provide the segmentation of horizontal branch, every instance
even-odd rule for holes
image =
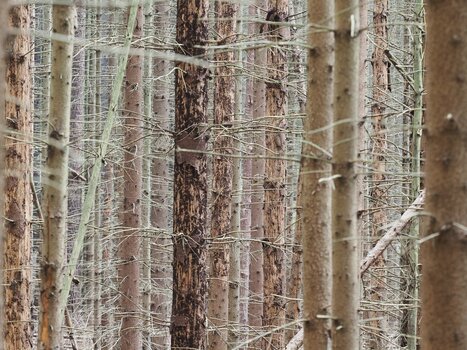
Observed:
[[[425,199],[425,191],[423,190],[412,204],[403,214],[400,219],[395,222],[392,226],[385,234],[370,251],[364,259],[362,260],[360,270],[360,276],[362,276],[374,262],[384,251],[390,244],[401,232],[407,225],[411,220],[411,219],[417,215],[417,211],[423,206]]]

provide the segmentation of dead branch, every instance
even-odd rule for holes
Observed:
[[[303,342],[303,327],[299,332],[294,335],[294,336],[289,342],[286,347],[286,350],[299,350],[302,348]]]
[[[417,215],[417,211],[423,206],[425,199],[425,191],[423,190],[412,204],[403,214],[400,219],[395,222],[392,226],[385,234],[370,251],[364,259],[362,260],[360,270],[360,275],[361,277],[374,262],[384,251],[389,245],[401,232],[407,225],[411,220],[411,219]]]

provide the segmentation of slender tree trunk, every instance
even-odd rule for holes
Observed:
[[[251,229],[249,285],[250,294],[249,297],[249,324],[252,336],[256,336],[261,329],[262,325],[263,305],[263,257],[262,240],[264,236],[263,208],[264,200],[264,191],[263,184],[265,168],[264,151],[265,144],[264,135],[265,93],[265,83],[262,79],[264,72],[262,68],[266,63],[266,50],[262,48],[255,49],[254,65],[259,68],[258,77],[254,80],[253,95],[253,108],[252,113],[254,129],[253,140],[252,180],[251,190],[252,194],[251,205]],[[256,0],[256,6],[260,8],[264,8],[267,0]],[[250,345],[250,349],[254,349],[258,343],[253,341]],[[260,31],[259,26],[255,26],[256,34]]]
[[[103,166],[102,174],[101,197],[101,206],[102,210],[100,214],[102,217],[100,229],[102,233],[101,240],[102,251],[101,256],[101,274],[100,279],[102,286],[102,294],[100,301],[102,305],[111,305],[116,287],[115,278],[116,272],[113,263],[115,247],[114,241],[115,232],[112,226],[115,219],[113,214],[114,206],[113,200],[115,197],[115,187],[114,162],[108,161]],[[113,348],[115,343],[116,329],[112,327],[118,322],[115,322],[115,308],[103,307],[101,315],[100,324],[102,331],[100,346],[100,350],[109,350]],[[114,55],[102,55],[101,64],[101,68],[104,76],[107,74],[113,78],[116,64]],[[102,88],[98,104],[101,104],[104,110],[109,107],[110,99],[105,89]],[[108,14],[109,18],[113,18],[113,14]],[[101,79],[102,86],[105,79]],[[101,16],[102,22],[105,17]],[[105,28],[103,24],[101,28]]]
[[[101,277],[103,288],[101,301],[102,305],[110,305],[113,295],[111,287],[113,284],[114,277],[111,271],[115,269],[112,265],[113,254],[112,233],[112,220],[113,200],[115,191],[113,182],[114,178],[113,164],[109,162],[103,166],[103,175],[102,179],[104,184],[102,190],[102,217],[100,229],[104,232],[102,239],[102,259],[101,263],[102,269],[102,273]],[[101,328],[104,330],[101,341],[101,350],[111,350],[114,344],[113,333],[110,329],[114,325],[113,309],[102,308],[104,309],[101,316]]]
[[[241,224],[241,229],[243,240],[241,243],[241,276],[239,316],[240,325],[238,342],[243,343],[248,340],[249,318],[249,299],[250,268],[251,260],[250,256],[251,222],[252,218],[251,213],[252,185],[252,157],[247,157],[242,160],[242,170],[243,182]],[[242,97],[244,121],[246,123],[252,123],[254,84],[253,78],[249,76],[242,76],[245,86],[245,92]],[[255,50],[247,50],[245,60],[242,64],[242,68],[249,68],[254,64]],[[245,150],[245,154],[251,156],[253,148],[252,144],[253,138],[251,133],[244,133],[244,142],[248,145]],[[255,23],[251,22],[241,22],[241,30],[238,31],[242,33],[254,33]],[[253,18],[257,10],[251,5],[244,6],[241,15],[246,14]],[[237,107],[237,114],[242,111]]]
[[[143,195],[142,220],[142,226],[144,229],[144,235],[142,238],[142,266],[141,270],[142,286],[141,290],[142,298],[141,302],[143,314],[143,350],[149,350],[156,346],[152,344],[152,335],[155,330],[151,323],[151,296],[153,287],[152,278],[152,263],[151,254],[153,238],[153,234],[151,220],[151,214],[153,210],[152,199],[152,188],[154,183],[152,175],[152,158],[147,155],[152,155],[152,144],[156,139],[152,138],[153,130],[149,127],[145,127],[143,131],[144,135],[143,168],[142,172],[143,180],[143,186],[142,191]],[[145,59],[143,76],[144,86],[144,124],[150,126],[152,121],[154,92],[153,75],[153,59]],[[144,6],[145,25],[144,26],[144,36],[147,37],[153,33],[154,26],[157,22],[154,19],[156,15],[156,8],[152,2],[146,2]]]
[[[413,52],[414,58],[414,107],[411,138],[412,142],[412,153],[411,172],[414,174],[411,186],[411,200],[415,199],[420,191],[421,185],[421,146],[423,115],[424,68],[423,63],[424,50],[423,43],[424,32],[421,27],[424,22],[424,9],[423,0],[417,0],[415,6],[415,12],[418,26],[414,30],[414,48]],[[419,246],[416,241],[420,233],[419,219],[416,219],[412,226],[410,231],[413,238],[407,245],[410,274],[409,295],[409,308],[407,312],[407,350],[417,350],[418,343],[419,313],[420,304],[419,301],[419,282],[420,278],[419,267]]]
[[[466,187],[467,179],[467,126],[466,122],[467,100],[467,87],[464,77],[467,71],[467,47],[464,43],[467,39],[467,29],[464,25],[467,19],[467,3],[460,1],[428,1],[426,5],[427,41],[426,47],[427,76],[427,110],[425,183],[426,187],[426,211],[429,216],[426,220],[421,248],[422,276],[421,294],[422,306],[421,328],[422,346],[424,350],[444,349],[459,350],[467,348],[467,277],[467,251],[466,247],[467,201]],[[448,56],[439,54],[443,52],[449,52]]]
[[[88,51],[82,63],[86,62],[86,66],[83,70],[83,75],[86,74],[85,86],[79,87],[83,92],[88,91],[85,95],[83,113],[87,117],[80,120],[81,133],[81,137],[78,142],[81,144],[84,137],[88,140],[93,141],[84,143],[85,149],[74,150],[70,149],[70,165],[73,162],[71,158],[80,155],[84,151],[87,156],[86,163],[89,168],[94,162],[93,156],[94,150],[99,148],[96,135],[99,135],[101,130],[96,113],[96,95],[95,90],[97,86],[96,81],[95,61],[96,55],[95,51]],[[88,323],[92,337],[93,345],[97,340],[95,329],[99,326],[95,322],[96,291],[97,293],[95,262],[99,259],[96,255],[94,240],[98,235],[100,224],[100,207],[99,196],[96,196],[95,204],[95,210],[92,215],[92,222],[95,224],[87,231],[87,243],[85,246],[82,268],[82,273],[85,277],[84,283],[80,283],[79,300],[83,297],[84,301],[81,305],[91,316]],[[77,176],[74,182],[73,195],[72,193],[71,178],[68,185],[69,192],[68,207],[70,211],[73,200],[70,196],[75,196],[75,205],[81,208],[81,195],[76,198],[77,193],[80,194],[82,189],[78,187],[80,180]],[[96,23],[95,12],[91,10],[86,18],[86,27],[91,34],[91,23]],[[73,217],[73,229],[68,222],[68,233],[74,232],[68,236],[74,238],[78,224]],[[71,131],[78,127],[73,120],[74,117],[72,111],[71,121]],[[72,110],[73,112],[73,96],[74,92],[72,86]],[[80,16],[78,11],[78,27]],[[86,165],[80,164],[81,168]],[[84,123],[87,127],[83,128]]]
[[[172,284],[172,276],[170,262],[172,258],[171,249],[171,242],[169,236],[169,209],[171,202],[169,191],[169,156],[168,152],[171,146],[167,136],[170,127],[169,84],[167,76],[170,68],[170,62],[156,58],[153,63],[153,76],[158,79],[153,93],[153,114],[156,119],[157,127],[155,134],[157,141],[153,148],[155,155],[152,164],[152,200],[151,223],[153,227],[159,230],[152,249],[153,263],[151,270],[153,283],[151,297],[151,311],[153,320],[162,320],[161,324],[155,327],[156,332],[152,340],[153,346],[159,346],[162,350],[170,345],[169,323],[170,315],[170,299],[169,294]],[[155,5],[156,18],[155,23],[156,29],[166,32],[169,25],[168,21],[170,8],[167,2],[160,2]]]
[[[356,167],[358,140],[358,122],[359,60],[359,43],[358,30],[356,23],[359,16],[359,1],[335,0],[335,57],[334,92],[333,179],[335,188],[332,194],[332,213],[333,251],[332,255],[333,279],[332,299],[333,333],[333,350],[353,350],[359,348],[358,310],[359,290],[357,237],[357,196]]]
[[[0,8],[0,106],[4,106],[5,102],[6,88],[6,71],[5,66],[7,29],[8,27],[8,14],[10,7],[10,2],[6,0]],[[2,192],[4,189],[5,165],[4,152],[4,133],[0,133],[0,188]],[[4,252],[5,242],[5,236],[4,225],[3,222],[0,226],[0,251]],[[5,118],[6,112],[4,108],[0,108],[0,130],[5,130],[6,126],[6,122]],[[0,288],[0,309],[3,310],[5,305],[4,298],[5,293],[4,288]],[[5,316],[4,312],[0,312],[0,329],[4,330],[5,320]],[[0,348],[5,349],[5,337],[0,337]],[[4,196],[0,196],[0,208],[4,208]],[[0,283],[5,284],[5,279],[3,272],[0,276]],[[0,259],[0,269],[4,270],[4,259]]]
[[[308,0],[308,21],[310,25],[319,25],[329,29],[316,29],[311,26],[309,30],[308,39],[311,47],[308,52],[308,71],[307,116],[304,121],[304,136],[301,165],[301,184],[300,195],[301,219],[300,226],[303,237],[303,282],[304,304],[304,349],[327,349],[330,344],[330,319],[322,316],[330,315],[331,295],[331,259],[332,237],[330,224],[331,220],[331,181],[321,180],[331,177],[331,142],[332,136],[330,126],[332,122],[333,85],[333,38],[332,29],[333,2],[324,0]]]
[[[69,142],[71,98],[73,45],[71,41],[74,34],[74,21],[75,11],[74,6],[54,5],[52,10],[53,26],[53,33],[67,36],[65,41],[52,40],[52,57],[50,103],[47,158],[44,170],[43,181],[44,198],[42,207],[44,218],[44,230],[42,250],[41,283],[40,315],[38,337],[38,348],[46,350],[56,350],[61,348],[61,330],[64,311],[60,302],[61,290],[64,279],[66,225],[67,213],[68,146]]]
[[[291,127],[295,132],[291,133],[291,139],[288,143],[288,153],[290,160],[288,164],[287,189],[288,189],[286,233],[288,259],[287,263],[287,283],[286,294],[288,298],[286,310],[286,323],[295,322],[301,318],[303,305],[302,261],[302,231],[300,225],[301,215],[299,206],[300,186],[299,182],[300,172],[300,165],[294,158],[301,155],[303,140],[303,124],[301,116],[306,114],[306,101],[307,81],[303,78],[306,73],[305,50],[298,46],[292,49],[290,53],[288,82],[292,87],[289,91],[289,99],[294,102],[289,108]],[[285,334],[285,343],[288,344],[301,328],[301,324],[297,323],[288,327]],[[302,13],[308,4],[301,2],[292,2],[289,7],[290,13]],[[294,30],[291,41],[299,40],[303,32]],[[300,25],[293,16],[290,24]]]
[[[30,5],[11,6],[8,21],[9,27],[19,31],[19,34],[11,34],[7,39],[6,81],[5,124],[7,131],[5,141],[5,157],[3,161],[5,169],[4,208],[5,225],[4,229],[3,272],[4,297],[5,317],[4,340],[5,344],[4,349],[30,349],[32,345],[31,340],[32,336],[30,322],[31,240],[32,196],[31,190],[32,146],[32,113],[31,92],[32,86],[31,71],[32,57],[30,36],[26,33],[30,28]]]
[[[381,229],[387,222],[386,208],[388,204],[387,189],[385,182],[386,163],[385,156],[387,145],[386,127],[385,123],[386,101],[388,97],[389,63],[384,53],[388,46],[387,39],[387,20],[388,0],[376,0],[374,4],[373,19],[375,40],[372,60],[373,68],[373,86],[372,91],[373,95],[371,111],[373,128],[372,143],[373,141],[372,154],[373,159],[372,164],[373,173],[372,178],[372,186],[370,190],[371,206],[371,225],[370,232],[372,241],[377,242],[381,234]],[[383,341],[386,326],[384,321],[385,315],[382,304],[387,286],[386,281],[386,262],[382,254],[373,266],[369,280],[367,300],[369,300],[370,310],[364,317],[369,320],[368,325],[371,330],[367,345],[373,349],[382,349],[385,345]]]
[[[176,148],[174,174],[173,240],[174,244],[173,279],[173,296],[171,330],[171,349],[190,348],[202,350],[206,348],[206,302],[207,286],[206,263],[207,197],[207,157],[205,153],[207,149],[207,88],[208,70],[201,66],[183,62],[177,62],[175,76],[175,144]],[[200,0],[195,4],[189,0],[179,0],[178,5],[176,37],[178,44],[176,52],[190,56],[202,56],[207,51],[202,47],[208,39],[208,0]],[[186,20],[196,18],[196,21]]]
[[[95,258],[93,264],[93,286],[95,294],[93,296],[93,316],[94,320],[93,324],[94,334],[94,339],[93,341],[95,349],[101,350],[103,330],[101,326],[103,310],[105,310],[106,306],[103,302],[102,297],[103,286],[106,285],[102,283],[103,265],[103,246],[102,241],[103,235],[100,229],[103,226],[102,223],[105,219],[102,214],[103,206],[102,186],[100,186],[101,190],[101,194],[96,197],[96,218],[95,222],[97,230],[93,238],[93,242],[95,254]],[[102,130],[99,124],[99,115],[100,117],[102,112],[101,103],[101,87],[102,83],[101,76],[101,52],[96,49],[95,56],[95,61],[93,62],[95,73],[94,79],[95,89],[95,94],[94,98],[95,104],[95,126],[99,125],[98,130]],[[101,9],[97,9],[96,22],[101,23],[102,14]],[[99,30],[101,26],[97,25],[97,30]]]
[[[69,176],[67,188],[68,202],[67,240],[66,251],[71,251],[73,242],[79,226],[80,215],[82,211],[83,189],[83,182],[80,177],[83,173],[85,161],[84,150],[85,146],[88,152],[92,146],[88,142],[84,142],[85,136],[85,110],[89,111],[92,105],[88,103],[90,93],[85,93],[85,87],[87,83],[90,92],[94,90],[94,84],[90,84],[89,79],[92,79],[89,74],[86,77],[87,68],[90,67],[89,59],[91,52],[84,49],[82,45],[74,45],[72,71],[72,90],[71,103],[70,128],[69,169],[80,176]],[[74,307],[80,304],[81,300],[84,299],[83,307],[87,307],[90,310],[91,301],[85,296],[91,288],[89,265],[85,262],[91,261],[93,255],[92,250],[93,244],[85,245],[85,257],[78,267],[78,274],[82,275],[86,277],[79,287],[71,290],[69,304]],[[82,0],[76,0],[76,26],[74,35],[77,39],[82,40],[86,37],[86,32],[91,33],[91,30],[86,30],[92,16],[90,10],[88,18],[86,18],[86,12]],[[92,240],[94,234],[94,230],[89,230],[87,234],[87,238]],[[87,152],[88,157],[94,153]],[[94,130],[91,130],[94,137]]]
[[[269,73],[269,79],[266,85],[266,114],[269,119],[269,125],[265,137],[266,153],[264,191],[264,218],[265,222],[263,246],[264,262],[264,283],[263,287],[264,293],[263,324],[270,330],[285,323],[285,278],[284,242],[285,226],[286,188],[285,184],[286,168],[285,156],[287,144],[285,135],[287,124],[285,117],[287,113],[287,89],[285,83],[287,72],[287,62],[285,53],[281,47],[270,47],[267,51],[267,65]],[[267,27],[269,39],[276,43],[288,38],[288,28],[279,24],[285,21],[288,15],[288,0],[279,0],[270,2],[270,10],[266,19],[277,24],[269,24]],[[280,329],[264,339],[264,349],[280,348],[284,347],[284,331]]]
[[[230,232],[232,184],[232,160],[229,156],[232,152],[233,141],[229,131],[232,127],[235,113],[235,83],[234,70],[231,63],[234,59],[234,50],[223,50],[215,54],[215,61],[217,62],[214,92],[214,123],[216,127],[214,137],[214,153],[213,164],[211,232],[212,244],[210,248],[210,271],[208,317],[214,327],[208,336],[208,348],[214,350],[227,349],[227,334],[229,303],[229,272],[230,266],[229,243],[226,239]],[[217,41],[225,46],[235,40],[236,24],[236,5],[228,1],[216,1],[215,4]]]
[[[250,249],[251,227],[251,167],[252,159],[247,157],[242,160],[242,189],[240,230],[242,235],[240,258],[240,275],[241,279],[240,284],[239,325],[237,342],[242,343],[248,339],[248,310],[249,300],[250,268]],[[244,115],[244,123],[251,123],[252,119],[253,85],[253,78],[242,76],[237,78],[237,84],[245,83],[245,92],[240,97],[240,102],[238,102],[242,108],[237,108],[237,114]],[[243,133],[244,141],[247,146],[245,152],[249,156],[251,155],[251,146],[252,138],[250,133]],[[254,51],[251,50],[246,53],[245,64],[247,66],[254,63]],[[249,6],[244,6],[241,15],[247,13],[253,17],[254,15],[254,8]],[[251,24],[244,24],[243,27],[249,27]],[[245,29],[242,33],[248,32]]]
[[[238,345],[239,338],[240,312],[240,296],[241,274],[241,254],[242,238],[241,223],[242,191],[243,184],[242,173],[242,147],[243,135],[240,131],[242,120],[243,102],[242,97],[244,88],[241,70],[241,66],[243,61],[241,50],[237,50],[237,62],[238,67],[236,80],[233,85],[235,92],[235,111],[234,126],[238,131],[232,135],[233,141],[233,157],[232,161],[233,165],[231,211],[230,231],[231,231],[230,259],[228,281],[229,285],[228,308],[228,347],[232,348]],[[242,16],[242,6],[240,3],[239,8],[240,16]]]
[[[121,262],[118,271],[119,278],[120,304],[122,315],[119,343],[120,349],[141,349],[142,345],[141,320],[140,312],[141,298],[139,287],[140,281],[140,245],[139,230],[141,226],[142,176],[142,153],[143,149],[142,136],[143,121],[142,117],[144,97],[142,76],[143,70],[143,56],[130,56],[126,67],[126,79],[124,83],[124,142],[123,215],[123,227],[120,238],[118,255]],[[133,40],[141,39],[144,21],[143,9],[140,4],[137,11],[136,23],[133,34]]]
[[[70,137],[70,146],[69,167],[75,172],[81,175],[83,170],[84,160],[83,151],[85,103],[85,98],[86,52],[82,46],[75,46],[73,54],[72,102],[71,105],[70,130],[72,130]],[[71,243],[78,228],[83,195],[82,190],[83,184],[81,178],[76,177],[70,177],[68,185],[68,213],[70,217],[67,227],[67,234]],[[75,32],[76,38],[83,40],[86,35],[86,23],[90,24],[89,18],[92,12],[89,12],[88,22],[86,19],[86,10],[81,3],[77,8],[77,24]],[[87,267],[83,266],[84,270]]]

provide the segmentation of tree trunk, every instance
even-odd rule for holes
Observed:
[[[52,56],[51,79],[47,158],[42,178],[44,195],[43,200],[44,230],[42,250],[41,283],[40,315],[38,337],[38,348],[46,350],[56,350],[61,348],[61,330],[64,311],[60,302],[61,292],[64,279],[66,225],[67,213],[68,146],[69,142],[71,100],[72,70],[73,45],[71,41],[74,34],[74,23],[75,11],[74,6],[54,5],[52,10],[53,26],[53,33],[67,36],[66,41],[52,40]]]
[[[252,177],[252,162],[251,155],[253,147],[252,144],[253,138],[251,133],[244,133],[244,142],[248,145],[244,151],[248,156],[242,160],[242,172],[243,180],[242,186],[243,190],[242,195],[241,229],[243,240],[241,243],[241,256],[240,260],[241,268],[240,304],[239,317],[240,325],[238,339],[239,344],[248,341],[249,317],[249,299],[250,267],[251,261],[250,257],[251,222],[252,218],[251,213],[251,203],[252,193],[251,189]],[[248,76],[242,76],[241,78],[244,83],[244,94],[242,95],[240,104],[244,104],[243,108],[244,122],[248,123],[252,123],[254,81],[252,77]],[[238,31],[242,33],[254,33],[255,23],[242,21],[239,27],[242,29]],[[242,68],[249,67],[254,63],[255,50],[250,50],[246,52],[244,64],[242,62]],[[244,4],[241,16],[248,15],[253,18],[256,14],[256,10],[252,5],[246,6]],[[237,113],[241,113],[242,108],[237,108]]]
[[[142,175],[143,179],[142,198],[143,202],[142,213],[142,226],[144,229],[144,233],[141,244],[142,248],[141,259],[142,263],[141,270],[141,287],[142,298],[141,303],[143,314],[143,333],[142,338],[143,346],[142,350],[150,350],[157,345],[152,344],[152,333],[163,334],[159,332],[152,325],[151,296],[153,287],[152,278],[152,272],[153,262],[151,258],[152,243],[154,238],[153,228],[151,222],[151,214],[153,210],[152,195],[151,189],[155,183],[152,176],[152,164],[153,158],[147,155],[152,155],[152,146],[153,142],[158,140],[158,137],[152,138],[153,130],[149,127],[145,127],[143,131],[144,138],[143,163]],[[153,69],[153,59],[145,59],[143,72],[144,82],[144,125],[150,126],[153,120],[153,102],[154,98]],[[157,10],[153,3],[147,1],[144,5],[145,22],[143,31],[145,37],[152,35],[156,24],[155,17]],[[154,265],[158,265],[157,261]]]
[[[215,154],[213,158],[213,163],[211,233],[212,244],[209,252],[210,269],[208,316],[210,321],[214,327],[212,332],[208,333],[208,348],[214,350],[227,349],[227,334],[229,298],[229,280],[230,252],[228,237],[230,232],[232,185],[232,160],[229,156],[232,152],[233,141],[230,132],[233,124],[235,112],[235,85],[234,70],[230,62],[234,61],[234,50],[223,50],[217,53],[214,58],[218,65],[215,71],[214,106],[214,120],[215,128],[213,149]],[[216,1],[215,4],[217,41],[224,45],[232,43],[235,39],[236,25],[236,4],[223,1]]]
[[[143,125],[142,110],[144,100],[142,75],[143,71],[143,56],[130,56],[128,60],[124,85],[124,110],[123,114],[124,122],[124,144],[123,211],[122,215],[123,221],[123,228],[121,232],[118,255],[121,262],[118,271],[119,278],[120,306],[122,317],[120,329],[119,345],[121,349],[141,349],[142,345],[141,320],[140,310],[141,298],[139,287],[140,281],[140,240],[142,187],[142,157],[143,153],[142,132]],[[133,40],[139,40],[142,36],[144,19],[142,6],[138,6],[136,21],[133,34]]]
[[[70,129],[72,132],[70,136],[70,148],[69,165],[71,169],[81,175],[83,170],[84,160],[83,150],[84,148],[84,131],[85,99],[86,53],[85,49],[81,46],[75,45],[73,56],[72,100],[71,104]],[[82,190],[83,186],[82,180],[78,177],[70,177],[68,184],[68,214],[70,218],[67,224],[67,233],[69,242],[72,242],[78,228],[83,196]],[[77,8],[77,24],[75,32],[76,38],[84,40],[86,33],[86,10],[81,3]],[[89,23],[90,12],[87,23]],[[96,88],[92,86],[92,91]],[[84,265],[82,268],[87,269]]]
[[[285,82],[287,75],[287,62],[285,52],[281,48],[274,46],[267,49],[267,65],[269,73],[269,79],[266,85],[266,116],[268,116],[268,127],[265,138],[266,151],[264,193],[264,238],[263,242],[264,270],[264,286],[263,325],[270,330],[285,323],[285,278],[284,243],[285,223],[286,189],[285,183],[286,171],[285,155],[287,144],[285,135],[287,124],[285,117],[287,113],[287,90]],[[288,0],[272,1],[266,20],[279,23],[265,26],[270,40],[276,43],[288,38],[288,27],[279,24],[285,21],[288,15]],[[280,329],[264,339],[264,349],[280,348],[284,347],[284,331]]]
[[[207,287],[206,264],[207,196],[207,158],[206,154],[208,137],[207,130],[207,88],[208,70],[201,66],[185,62],[177,62],[175,77],[175,149],[173,226],[174,257],[173,266],[173,296],[171,330],[171,345],[173,349],[185,348],[206,349],[206,301]],[[178,0],[176,40],[179,44],[175,52],[189,56],[202,56],[207,51],[202,47],[208,39],[208,0],[199,0],[196,5],[190,0]]]
[[[422,275],[421,298],[422,311],[421,326],[422,348],[426,350],[443,349],[459,350],[467,348],[467,300],[467,251],[466,247],[467,203],[466,187],[467,179],[467,126],[466,122],[467,100],[467,87],[464,78],[467,68],[467,47],[464,43],[467,38],[467,29],[464,25],[467,19],[467,3],[460,1],[428,1],[426,5],[427,41],[426,47],[427,76],[427,110],[425,183],[426,187],[426,211],[429,215],[426,220],[421,248]],[[449,52],[448,56],[440,54],[444,52]]]
[[[152,341],[153,347],[159,346],[160,350],[170,346],[169,322],[171,309],[169,293],[172,285],[171,260],[172,259],[171,242],[169,235],[169,208],[171,204],[171,197],[169,191],[169,152],[171,144],[168,134],[170,126],[169,85],[171,62],[156,58],[153,63],[153,76],[158,79],[154,90],[152,106],[154,115],[158,126],[155,132],[155,137],[157,141],[153,147],[154,157],[152,163],[152,198],[151,223],[152,227],[158,229],[157,237],[154,241],[152,252],[153,262],[151,269],[153,283],[151,295],[151,311],[153,320],[161,320],[163,324],[155,326],[155,331]],[[168,2],[160,2],[155,4],[155,29],[163,31],[168,35],[170,8]]]
[[[373,20],[375,41],[372,59],[373,70],[372,101],[371,112],[373,128],[372,145],[372,186],[370,190],[370,209],[371,213],[370,228],[371,241],[376,243],[381,236],[382,228],[387,222],[386,208],[388,204],[386,180],[386,161],[384,156],[387,151],[387,140],[385,120],[386,106],[388,96],[389,70],[389,63],[385,53],[387,49],[387,20],[388,0],[375,0],[373,14]],[[385,314],[382,304],[386,293],[386,262],[382,254],[374,264],[366,288],[367,298],[369,302],[369,311],[364,313],[364,318],[369,320],[367,325],[371,331],[366,344],[372,349],[382,349],[386,346],[384,342],[386,329]]]
[[[0,8],[0,106],[4,106],[5,102],[6,88],[6,68],[5,70],[6,43],[8,24],[8,14],[10,7],[10,2],[6,0]],[[4,190],[5,165],[4,152],[4,133],[0,133],[0,187],[3,192]],[[0,108],[0,130],[6,130],[6,122],[5,118],[6,112],[4,108]],[[5,244],[4,227],[3,222],[0,226],[0,251],[4,251]],[[4,288],[0,288],[0,309],[4,311],[4,297],[5,293]],[[2,311],[0,314],[0,328],[4,333],[5,319],[5,315]],[[0,337],[0,348],[5,349],[5,337]],[[0,209],[3,208],[5,196],[0,196]],[[0,269],[4,270],[4,259],[0,259]],[[0,276],[0,283],[4,284],[5,280],[3,272]],[[2,214],[4,214],[2,209]]]
[[[423,115],[424,111],[423,107],[424,75],[424,32],[423,28],[424,20],[424,7],[423,0],[417,0],[415,4],[415,12],[417,25],[414,29],[413,40],[414,74],[414,89],[413,93],[414,99],[414,109],[412,121],[411,144],[411,150],[412,158],[410,171],[414,174],[410,189],[412,200],[419,193],[421,185],[421,146]],[[409,278],[408,285],[407,302],[410,306],[406,312],[407,325],[406,330],[406,338],[407,350],[417,350],[419,330],[419,310],[420,306],[419,297],[420,276],[419,269],[419,246],[416,240],[420,235],[420,224],[417,218],[412,225],[410,231],[410,235],[414,239],[407,241],[406,252]]]
[[[359,54],[359,43],[358,30],[356,23],[359,16],[359,1],[335,0],[335,51],[334,102],[333,179],[335,188],[332,194],[332,216],[333,248],[332,258],[333,274],[332,306],[333,326],[333,350],[359,349],[358,309],[359,290],[357,236],[357,193],[356,168],[358,140],[358,128]]]
[[[294,130],[288,142],[287,154],[289,159],[287,165],[288,169],[287,194],[288,192],[286,220],[287,283],[286,294],[288,298],[286,306],[286,323],[295,322],[301,318],[303,305],[302,260],[302,233],[300,225],[300,210],[299,205],[300,187],[299,180],[301,163],[297,163],[296,156],[301,156],[303,141],[303,126],[302,115],[306,115],[306,101],[307,81],[303,78],[306,73],[305,50],[298,46],[290,50],[288,81],[290,87],[288,92],[289,98],[292,102],[289,106],[289,112],[291,124],[290,129]],[[302,325],[296,322],[287,328],[285,335],[286,345],[296,334]],[[308,5],[304,2],[292,2],[289,7],[290,13],[302,13]],[[303,35],[301,31],[292,30],[293,34],[291,41],[298,40]],[[293,25],[300,25],[294,16],[289,22]]]
[[[239,333],[238,329],[240,322],[239,318],[240,314],[241,256],[242,235],[241,226],[242,189],[243,185],[242,174],[242,148],[243,134],[238,131],[231,136],[233,136],[233,159],[231,160],[233,164],[231,206],[231,210],[230,235],[231,239],[230,248],[230,259],[228,275],[229,290],[228,297],[228,346],[231,348],[238,346],[239,337]],[[238,66],[237,75],[237,79],[233,85],[235,93],[235,116],[234,125],[236,130],[240,129],[242,121],[243,102],[242,97],[244,87],[241,75],[242,55],[241,50],[237,50],[237,56]],[[242,14],[242,6],[240,3],[240,17]]]
[[[251,190],[252,194],[251,203],[251,229],[249,285],[250,294],[249,297],[249,324],[252,335],[256,336],[262,326],[263,304],[263,250],[261,241],[264,237],[263,206],[264,202],[264,189],[263,184],[265,168],[264,151],[265,144],[264,135],[265,93],[265,82],[260,78],[254,79],[253,96],[253,107],[252,114],[254,126],[253,140],[252,179]],[[255,49],[254,65],[260,69],[257,76],[262,77],[265,72],[261,69],[266,65],[266,50],[262,48]],[[266,0],[256,0],[256,6],[260,8],[265,8]],[[256,348],[257,342],[251,342],[249,348],[252,349]],[[259,31],[260,26],[255,26],[256,30],[256,35]]]
[[[85,84],[87,83],[90,90],[93,91],[95,87],[89,83],[89,79],[86,75],[86,63],[91,55],[91,51],[86,51],[82,45],[75,44],[73,53],[70,128],[69,167],[71,171],[75,172],[80,176],[70,176],[68,180],[67,190],[68,202],[67,239],[66,248],[67,252],[72,250],[72,245],[78,229],[82,209],[83,191],[83,181],[80,177],[83,173],[86,153],[87,164],[94,162],[88,158],[93,156],[91,142],[84,142],[85,139],[92,139],[95,134],[95,129],[91,130],[92,136],[85,137],[85,115],[94,104],[89,103],[89,93],[85,93]],[[72,307],[78,306],[82,298],[91,287],[90,271],[86,262],[92,259],[92,245],[85,245],[85,260],[77,266],[78,274],[86,277],[79,287],[72,289],[70,294],[69,303]],[[86,32],[90,33],[92,30],[86,30],[87,26],[90,22],[91,11],[86,19],[86,8],[85,10],[82,0],[76,0],[76,26],[74,35],[78,39],[83,41],[86,36]],[[87,234],[87,239],[92,239],[94,232],[90,229]],[[87,299],[83,306],[88,307],[92,304]],[[87,153],[83,151],[86,146]]]
[[[106,286],[101,279],[103,274],[102,264],[103,258],[103,235],[100,229],[104,220],[104,216],[102,215],[103,205],[102,185],[101,187],[101,195],[96,198],[96,218],[95,222],[97,230],[93,238],[93,242],[95,254],[95,258],[93,264],[92,287],[93,285],[93,307],[94,319],[93,323],[94,335],[93,343],[95,344],[95,349],[101,350],[103,332],[102,331],[101,322],[102,316],[105,311],[106,305],[103,301],[102,294],[103,286]],[[95,76],[93,80],[95,87],[94,102],[95,100],[95,116],[94,120],[97,126],[99,124],[99,133],[102,129],[99,123],[99,115],[100,117],[102,112],[101,101],[101,88],[102,82],[101,78],[102,74],[101,65],[101,52],[96,49],[95,56],[95,60],[93,63],[93,69],[95,72]],[[96,22],[100,23],[102,16],[102,10],[98,8],[96,15]],[[97,26],[98,30],[101,27]]]
[[[304,136],[301,165],[301,183],[300,196],[301,218],[300,227],[303,237],[303,282],[304,304],[304,349],[327,349],[330,344],[330,318],[318,317],[324,315],[330,315],[331,295],[331,218],[331,182],[322,179],[329,178],[331,173],[331,131],[329,127],[332,123],[333,83],[333,35],[331,30],[319,30],[310,28],[308,40],[312,48],[308,51],[308,80],[307,103],[307,116],[304,121]],[[321,0],[308,0],[308,23],[332,28],[333,5],[331,1]]]
[[[19,34],[12,34],[8,36],[6,46],[7,56],[6,69],[6,101],[4,105],[7,131],[5,141],[5,153],[4,164],[5,168],[4,209],[5,224],[4,228],[3,273],[4,297],[5,317],[4,340],[5,344],[4,349],[30,349],[32,337],[30,323],[30,293],[31,273],[30,265],[31,249],[31,229],[32,207],[31,178],[32,158],[32,113],[31,92],[32,86],[31,71],[32,57],[30,36],[26,33],[30,28],[30,5],[10,7],[8,22],[9,27],[19,31]]]
[[[101,305],[110,305],[113,296],[112,289],[114,277],[112,272],[114,268],[112,265],[114,246],[112,238],[113,237],[112,222],[113,200],[115,193],[113,180],[114,178],[113,164],[109,162],[104,165],[102,179],[103,183],[102,194],[102,217],[100,229],[104,232],[102,239],[102,273],[101,277],[103,288],[102,292]],[[101,350],[111,350],[114,343],[114,332],[108,331],[103,333],[101,341]],[[114,316],[111,310],[103,310],[101,317],[101,328],[105,330],[111,327],[114,323]]]

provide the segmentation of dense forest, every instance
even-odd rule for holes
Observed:
[[[467,2],[458,0],[92,0],[4,1],[0,7],[0,176],[1,239],[0,350],[118,349],[301,350],[467,350]]]

